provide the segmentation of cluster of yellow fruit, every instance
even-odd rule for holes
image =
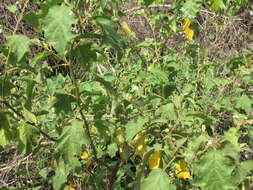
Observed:
[[[145,130],[136,135],[132,142],[133,146],[135,149],[135,154],[143,158],[145,154],[147,151],[147,147],[145,141],[145,136],[147,132]],[[177,160],[179,161],[175,162],[174,169],[175,167],[175,173],[177,177],[177,178],[186,179],[191,177],[189,168],[184,160]],[[152,169],[163,168],[162,154],[162,150],[154,150],[154,151],[149,158],[148,163],[149,168]]]
[[[137,156],[139,156],[143,159],[147,151],[147,146],[145,142],[145,139],[147,132],[146,130],[143,130],[136,135],[132,141],[131,146],[134,148],[136,157]],[[191,177],[189,168],[184,160],[181,159],[176,162],[175,161],[174,167],[175,173],[177,178],[183,179],[187,179]],[[148,162],[149,169],[153,170],[151,169],[163,168],[162,152],[164,151],[160,150],[154,150],[152,154],[150,156]],[[125,141],[125,133],[124,128],[118,128],[117,131],[117,135],[115,138],[115,142],[118,144],[119,148],[119,152],[122,153],[123,151],[123,146],[122,146]],[[81,154],[80,158],[84,160],[85,160],[86,167],[87,166],[91,165],[91,160],[89,160],[90,154],[90,153],[91,152],[85,151]]]

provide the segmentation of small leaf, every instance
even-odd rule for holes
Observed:
[[[36,54],[31,61],[32,65],[34,66],[41,61],[47,57],[53,54],[53,52],[51,51],[44,51],[44,52]]]
[[[16,5],[9,5],[11,6],[7,6],[7,8],[11,13],[15,13],[18,9]]]
[[[117,31],[117,25],[112,20],[110,17],[100,16],[98,16],[94,18],[98,26],[99,25],[101,27],[103,35],[102,39],[102,43],[110,46],[116,50],[119,56],[120,57],[121,57],[124,49],[123,46],[123,44],[124,46],[122,37]]]
[[[237,99],[236,104],[236,108],[242,109],[247,113],[248,113],[253,110],[252,109],[253,100],[251,99],[246,95],[242,95],[241,97]]]
[[[149,6],[150,5],[154,2],[156,1],[154,0],[144,0],[145,6]]]
[[[191,177],[189,167],[188,167],[186,162],[184,160],[180,160],[176,162],[175,165],[175,169],[176,175],[177,177],[182,179],[186,179]]]
[[[219,11],[225,8],[225,6],[223,0],[211,0],[211,5],[210,6],[211,10],[217,12],[221,12]]]
[[[140,190],[176,190],[176,187],[173,185],[169,183],[169,177],[166,172],[159,168],[158,169],[154,169],[150,172],[149,176],[145,179],[144,180],[141,184],[141,186]]]
[[[39,28],[39,19],[38,15],[32,12],[28,12],[30,13],[25,14],[23,17],[24,20],[29,24],[37,29]]]
[[[26,120],[27,121],[32,123],[36,123],[37,121],[36,116],[31,112],[24,108],[23,109],[23,115]]]
[[[36,82],[32,79],[28,78],[30,79],[25,79],[26,85],[26,100],[24,106],[26,109],[31,110],[32,108],[32,100],[34,96],[34,88],[36,84]]]
[[[160,82],[168,82],[168,74],[160,69],[156,64],[152,64],[148,67],[148,71],[152,73],[159,81]]]
[[[29,38],[23,35],[11,35],[13,36],[8,36],[6,37],[7,43],[6,42],[7,47],[9,47],[16,57],[19,62],[23,57],[29,50]]]

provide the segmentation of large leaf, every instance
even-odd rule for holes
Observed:
[[[62,155],[63,160],[72,167],[80,166],[80,164],[77,157],[81,155],[83,145],[87,144],[90,142],[88,137],[85,132],[85,130],[83,127],[83,121],[75,120],[71,123],[71,125],[64,127],[64,128],[59,140],[59,144],[57,146],[57,154],[58,154]]]
[[[232,177],[232,172],[235,167],[235,166],[231,164],[229,159],[225,156],[225,154],[222,150],[210,149],[201,159],[199,163],[197,165],[194,171],[195,175],[196,176],[194,180],[193,185],[200,186],[202,190],[212,190],[216,189],[223,190],[228,190],[233,189],[235,188]]]
[[[60,55],[64,55],[67,47],[68,42],[76,36],[76,35],[72,33],[71,28],[72,30],[72,25],[75,24],[77,20],[74,17],[70,7],[62,6],[55,6],[51,8],[50,8],[48,12],[48,13],[43,20],[43,31],[44,29],[46,39],[48,40],[49,44],[53,46]]]
[[[125,127],[126,129],[126,139],[129,143],[135,135],[144,129],[143,126],[147,121],[148,123],[148,118],[146,117],[138,117],[137,119],[133,119],[128,122]]]
[[[145,179],[144,180],[141,185],[141,190],[176,190],[176,187],[173,185],[169,183],[169,177],[166,172],[159,168],[158,169],[154,169],[150,172],[149,176]]]
[[[6,37],[7,41],[6,45],[11,49],[11,52],[13,52],[17,59],[17,61],[20,61],[23,57],[29,50],[29,38],[23,35],[11,35]]]
[[[59,93],[55,95],[54,106],[56,115],[57,114],[58,114],[62,112],[64,113],[68,113],[72,111],[71,104],[71,103],[75,101],[75,98],[73,96],[66,94],[61,94]]]

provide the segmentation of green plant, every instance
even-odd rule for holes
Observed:
[[[226,10],[232,10],[231,3],[241,6],[243,1],[173,1],[172,7],[174,16],[155,17],[147,11],[150,27],[154,31],[157,24],[167,17],[173,21],[162,25],[161,33],[148,42],[135,42],[134,37],[125,38],[119,30],[118,22],[123,14],[119,8],[123,3],[122,1],[77,1],[49,0],[35,2],[40,7],[37,11],[23,14],[29,0],[24,3],[18,22],[12,34],[5,34],[6,40],[1,53],[2,67],[0,79],[0,145],[7,152],[15,141],[18,153],[26,155],[31,154],[37,156],[42,164],[38,164],[34,176],[29,185],[33,188],[45,188],[44,184],[55,189],[74,189],[77,184],[84,189],[158,189],[195,189],[210,190],[221,189],[225,190],[247,188],[253,180],[252,170],[253,164],[250,160],[242,160],[240,156],[243,152],[252,152],[252,128],[253,118],[252,106],[253,102],[252,89],[253,74],[252,55],[248,54],[233,58],[227,65],[219,64],[209,61],[202,46],[193,40],[187,40],[173,49],[166,48],[166,39],[183,30],[176,26],[185,19],[196,19],[203,5],[207,5],[211,10],[221,13]],[[16,33],[22,18],[38,32],[33,38]],[[145,6],[164,1],[144,1],[137,1]],[[39,47],[41,51],[37,54],[31,54],[31,46]],[[25,184],[16,184],[15,188],[25,189]],[[94,32],[85,32],[90,26],[94,27]],[[83,12],[85,6],[90,7],[91,12]],[[151,158],[159,164],[149,165]],[[42,160],[39,156],[46,156],[48,160]],[[187,172],[180,176],[179,172]],[[223,117],[229,117],[225,122]]]

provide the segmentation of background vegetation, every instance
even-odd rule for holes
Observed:
[[[252,190],[253,178],[253,47],[252,43],[253,21],[252,2],[245,0],[194,0],[190,1],[176,0],[110,0],[22,0],[18,1],[2,0],[0,6],[0,50],[0,189],[65,190],[84,189],[93,190],[97,189],[116,190],[126,189],[143,190]]]

